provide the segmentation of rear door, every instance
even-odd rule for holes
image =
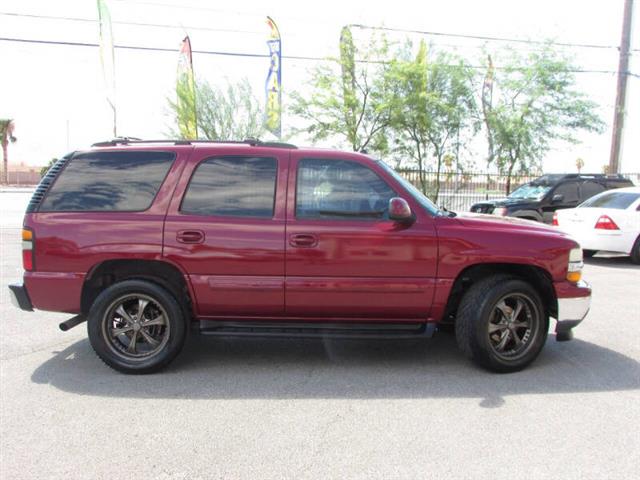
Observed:
[[[196,148],[179,182],[166,219],[164,235],[164,256],[181,267],[187,274],[195,293],[197,315],[205,317],[279,316],[284,312],[284,271],[285,197],[288,151],[284,150],[247,147],[226,153]]]
[[[576,207],[580,203],[579,188],[579,183],[576,181],[568,181],[557,186],[549,193],[547,194],[548,204],[545,200],[545,204],[542,208],[543,212],[543,221],[550,224],[553,218],[553,214],[556,210]],[[554,202],[553,197],[560,194],[561,198]]]
[[[343,154],[306,155],[293,151],[290,169],[287,208],[286,268],[286,312],[288,316],[309,318],[354,319],[427,319],[433,297],[437,258],[437,239],[433,219],[425,212],[380,168],[358,156]],[[395,196],[404,197],[418,216],[412,225],[401,225],[388,219],[388,200]]]

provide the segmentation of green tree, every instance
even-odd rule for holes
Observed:
[[[265,131],[263,126],[264,116],[263,108],[255,96],[248,80],[243,79],[237,83],[228,83],[223,88],[212,85],[205,81],[196,81],[197,130],[200,138],[210,140],[242,140],[248,138],[259,138]],[[180,124],[179,119],[183,113],[179,103],[172,99],[168,99],[170,115],[174,118],[176,126]],[[178,138],[184,138],[180,130],[174,127],[170,133]]]
[[[429,158],[434,158],[436,173],[436,184],[434,192],[430,192],[437,202],[440,186],[440,176],[445,160],[451,160],[457,157],[461,141],[465,138],[464,130],[476,130],[474,118],[476,107],[473,84],[473,70],[459,57],[441,52],[436,53],[431,60],[427,58],[427,45],[422,40],[415,59],[399,59],[392,61],[386,78],[388,94],[387,98],[390,114],[390,124],[396,133],[396,150],[411,157],[417,164],[422,191],[426,193],[426,183],[424,171]]]
[[[11,119],[0,119],[0,137],[2,146],[3,158],[2,184],[8,184],[8,144],[16,142],[17,138],[13,135],[15,128],[15,122]]]
[[[341,31],[340,58],[331,58],[311,71],[308,93],[295,92],[291,94],[292,105],[290,109],[291,113],[301,119],[307,125],[299,130],[308,134],[313,142],[331,139],[340,139],[340,143],[346,143],[355,151],[369,149],[379,152],[386,152],[387,142],[385,131],[389,121],[388,113],[384,108],[384,73],[388,66],[386,60],[389,50],[389,45],[384,37],[373,37],[367,45],[359,48],[355,43],[350,29],[346,27]]]
[[[542,159],[550,149],[553,141],[565,141],[577,144],[576,132],[580,130],[601,132],[604,125],[597,113],[597,105],[576,88],[574,69],[570,61],[547,45],[542,49],[523,56],[508,50],[504,66],[497,70],[491,108],[484,109],[484,119],[489,138],[493,140],[497,165],[501,173],[507,176],[506,194],[510,192],[512,174],[517,173],[525,174],[540,168]]]
[[[40,173],[41,177],[43,177],[47,174],[48,170],[59,160],[56,158],[52,158],[48,163],[48,164],[44,166],[40,169]]]

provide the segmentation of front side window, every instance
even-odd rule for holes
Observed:
[[[357,219],[368,220],[385,218],[388,212],[389,200],[397,195],[392,188],[373,171],[367,167],[356,162],[340,160],[316,159],[304,159],[299,162],[297,177],[296,218],[333,219]]]
[[[277,160],[273,158],[251,157],[234,157],[230,156],[211,158],[200,163],[192,177],[184,197],[181,208],[182,213],[198,215],[255,217],[269,218],[273,216],[277,170]]]
[[[150,207],[175,158],[175,154],[168,152],[139,151],[135,152],[118,151],[120,152],[94,152],[76,155],[68,163],[48,192],[39,209],[40,212],[86,211],[143,211]]]
[[[569,182],[558,186],[553,193],[555,195],[562,195],[563,197],[562,203],[567,204],[578,202],[579,198],[578,193],[578,182]]]

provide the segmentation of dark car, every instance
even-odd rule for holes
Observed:
[[[470,208],[471,212],[515,217],[552,224],[553,214],[556,210],[575,207],[594,195],[610,189],[635,186],[630,180],[620,175],[588,174],[546,174],[529,183],[520,186],[505,198],[485,201],[476,203]]]
[[[167,365],[182,348],[189,328],[208,335],[318,337],[410,338],[429,337],[441,325],[453,326],[460,349],[477,363],[496,372],[521,370],[535,359],[546,340],[551,316],[556,319],[556,339],[565,341],[589,311],[591,288],[581,280],[582,252],[575,240],[551,227],[514,219],[442,211],[387,165],[364,154],[297,147],[253,141],[229,143],[176,141],[151,142],[116,140],[64,157],[48,171],[26,210],[22,234],[24,283],[10,286],[13,302],[25,311],[36,309],[74,314],[59,326],[65,331],[86,320],[91,344],[100,358],[114,369],[129,373],[149,373]]]

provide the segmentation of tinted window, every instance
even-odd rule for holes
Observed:
[[[604,185],[595,182],[589,181],[585,181],[581,186],[581,198],[583,201],[601,192],[605,191]]]
[[[580,207],[603,208],[622,209],[626,209],[633,203],[640,198],[640,194],[629,192],[619,192],[611,191],[590,199],[583,203]]]
[[[367,219],[384,218],[387,212],[389,200],[397,194],[372,170],[360,164],[354,162],[338,160],[304,159],[299,162],[297,178],[296,215],[300,218],[330,218],[345,219],[352,218]]]
[[[578,182],[570,182],[558,186],[553,193],[553,195],[563,195],[562,203],[573,203],[578,202],[579,197],[578,194]]]
[[[141,211],[149,208],[175,157],[173,153],[167,152],[94,152],[78,155],[71,159],[51,188],[40,207],[39,211]]]
[[[272,217],[273,215],[277,169],[277,161],[273,158],[241,157],[219,157],[206,160],[198,166],[191,180],[183,200],[181,212],[199,215],[241,216],[256,217]]]

